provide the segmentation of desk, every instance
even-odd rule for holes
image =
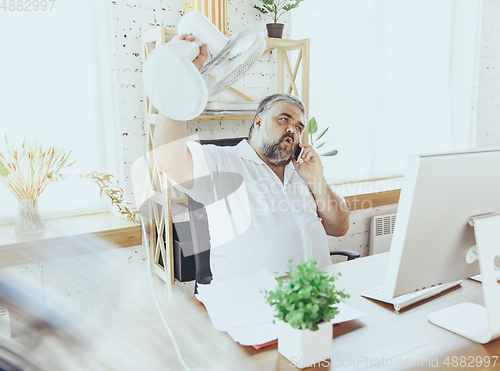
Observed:
[[[389,305],[383,304],[360,297],[360,292],[383,283],[388,257],[386,253],[334,265],[327,268],[327,272],[339,272],[343,275],[336,284],[339,289],[345,288],[352,297],[346,302],[353,307],[369,313],[366,317],[334,326],[332,345],[331,367],[315,367],[309,369],[343,369],[354,370],[365,369],[380,370],[389,369],[393,370],[416,369],[424,370],[461,369],[460,367],[446,367],[443,363],[447,357],[460,356],[486,357],[500,356],[500,339],[485,345],[475,343],[431,324],[427,319],[428,313],[463,301],[482,303],[481,283],[465,279],[463,286],[445,294],[441,294],[432,300],[427,300],[398,313]],[[235,343],[228,334],[214,329],[204,308],[194,297],[177,301],[162,307],[165,317],[173,332],[185,361],[192,371],[225,370],[260,370],[298,370],[279,354],[276,345],[258,350]],[[109,317],[116,317],[114,325],[122,330],[120,335],[134,347],[146,350],[146,357],[156,357],[162,368],[145,368],[141,369],[183,370],[170,339],[154,307],[146,307],[122,316],[120,311],[109,313]],[[19,344],[28,344],[34,337],[27,335],[8,339]],[[392,362],[393,367],[375,367],[383,359]],[[429,367],[429,360],[435,360],[437,356],[439,363],[437,368]],[[500,370],[500,358],[494,368]],[[367,367],[370,360],[374,367]],[[358,357],[364,357],[358,363]]]
[[[382,367],[367,367],[366,363],[351,362],[362,356],[368,362],[372,360],[375,366],[377,361],[390,360],[394,370],[407,369],[460,369],[460,367],[447,367],[443,363],[447,357],[459,356],[500,356],[500,342],[500,338],[486,345],[478,344],[440,328],[428,322],[427,317],[428,313],[460,302],[467,301],[483,304],[481,284],[467,279],[461,287],[420,303],[398,313],[389,305],[383,304],[360,297],[360,293],[374,286],[383,284],[389,253],[385,253],[338,264],[328,267],[327,272],[339,272],[343,275],[337,283],[337,288],[344,288],[352,297],[346,301],[351,306],[369,313],[369,315],[360,319],[334,326],[332,346],[332,365],[328,367],[316,367],[310,369],[387,369]],[[298,370],[277,352],[277,345],[259,350],[237,344],[225,333],[219,332],[214,329],[204,308],[194,297],[171,304],[164,312],[171,326],[186,362],[192,370]],[[165,356],[172,369],[181,369],[169,340],[165,344]],[[429,360],[434,360],[437,356],[439,361],[439,367],[429,367]],[[423,367],[411,366],[413,360],[423,363]],[[495,368],[500,370],[500,357]],[[398,361],[402,366],[398,368]]]

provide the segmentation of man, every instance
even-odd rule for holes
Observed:
[[[214,280],[222,280],[253,273],[264,267],[272,273],[283,275],[288,269],[289,259],[296,265],[310,256],[321,266],[331,264],[326,235],[343,236],[348,230],[348,212],[343,199],[339,197],[328,187],[323,175],[323,167],[320,159],[310,144],[299,142],[306,125],[304,105],[298,99],[290,95],[283,94],[271,96],[263,100],[258,109],[249,133],[249,140],[244,140],[234,147],[201,146],[198,142],[187,142],[187,123],[175,121],[160,114],[155,131],[155,162],[168,176],[176,187],[207,207],[207,211],[212,249],[210,264]],[[206,44],[200,48],[200,53],[193,63],[200,69],[206,59]],[[299,162],[293,157],[298,145],[303,151]],[[181,35],[180,40],[194,41],[193,36]],[[224,174],[235,175],[223,177]]]

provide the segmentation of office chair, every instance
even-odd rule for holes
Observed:
[[[208,220],[205,207],[200,203],[197,202],[190,197],[188,197],[188,206],[190,221],[191,221],[190,226],[193,245],[195,265],[195,293],[197,293],[197,284],[209,284],[212,280],[212,273],[210,269],[210,244],[208,224]],[[331,251],[329,255],[338,255],[347,257],[347,260],[352,260],[361,256],[356,252],[348,250],[338,250],[336,251]]]

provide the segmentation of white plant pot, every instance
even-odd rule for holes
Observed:
[[[289,360],[293,366],[300,368],[304,368],[323,361],[331,357],[332,347],[333,326],[331,322],[323,322],[318,325],[319,329],[317,331],[293,329],[289,324],[280,321],[278,324],[278,349],[279,353]]]

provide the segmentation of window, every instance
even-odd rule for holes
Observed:
[[[109,10],[103,1],[96,0],[88,1],[68,0],[49,4],[53,10],[40,11],[0,11],[0,32],[3,36],[2,43],[3,56],[0,62],[0,73],[2,84],[0,91],[2,136],[6,131],[10,143],[19,146],[23,140],[37,140],[45,146],[63,145],[66,151],[73,151],[70,158],[77,163],[66,170],[69,174],[86,174],[94,170],[117,174],[116,152],[112,138],[116,125],[111,80],[111,54],[107,16]],[[90,181],[79,177],[71,177],[59,183],[52,183],[39,198],[40,212],[47,217],[106,210],[109,201],[99,196],[99,188]],[[1,185],[0,190],[0,220],[11,222],[17,211],[17,200]],[[5,148],[3,142],[0,147]]]
[[[331,126],[324,138],[340,151],[337,156],[323,159],[327,181],[331,182],[354,181],[404,175],[409,154],[469,148],[475,55],[478,24],[478,2],[444,0],[437,2],[432,0],[412,1],[340,1],[318,0],[314,2],[305,2],[292,13],[292,39],[311,38],[310,117],[316,117],[320,130]]]

